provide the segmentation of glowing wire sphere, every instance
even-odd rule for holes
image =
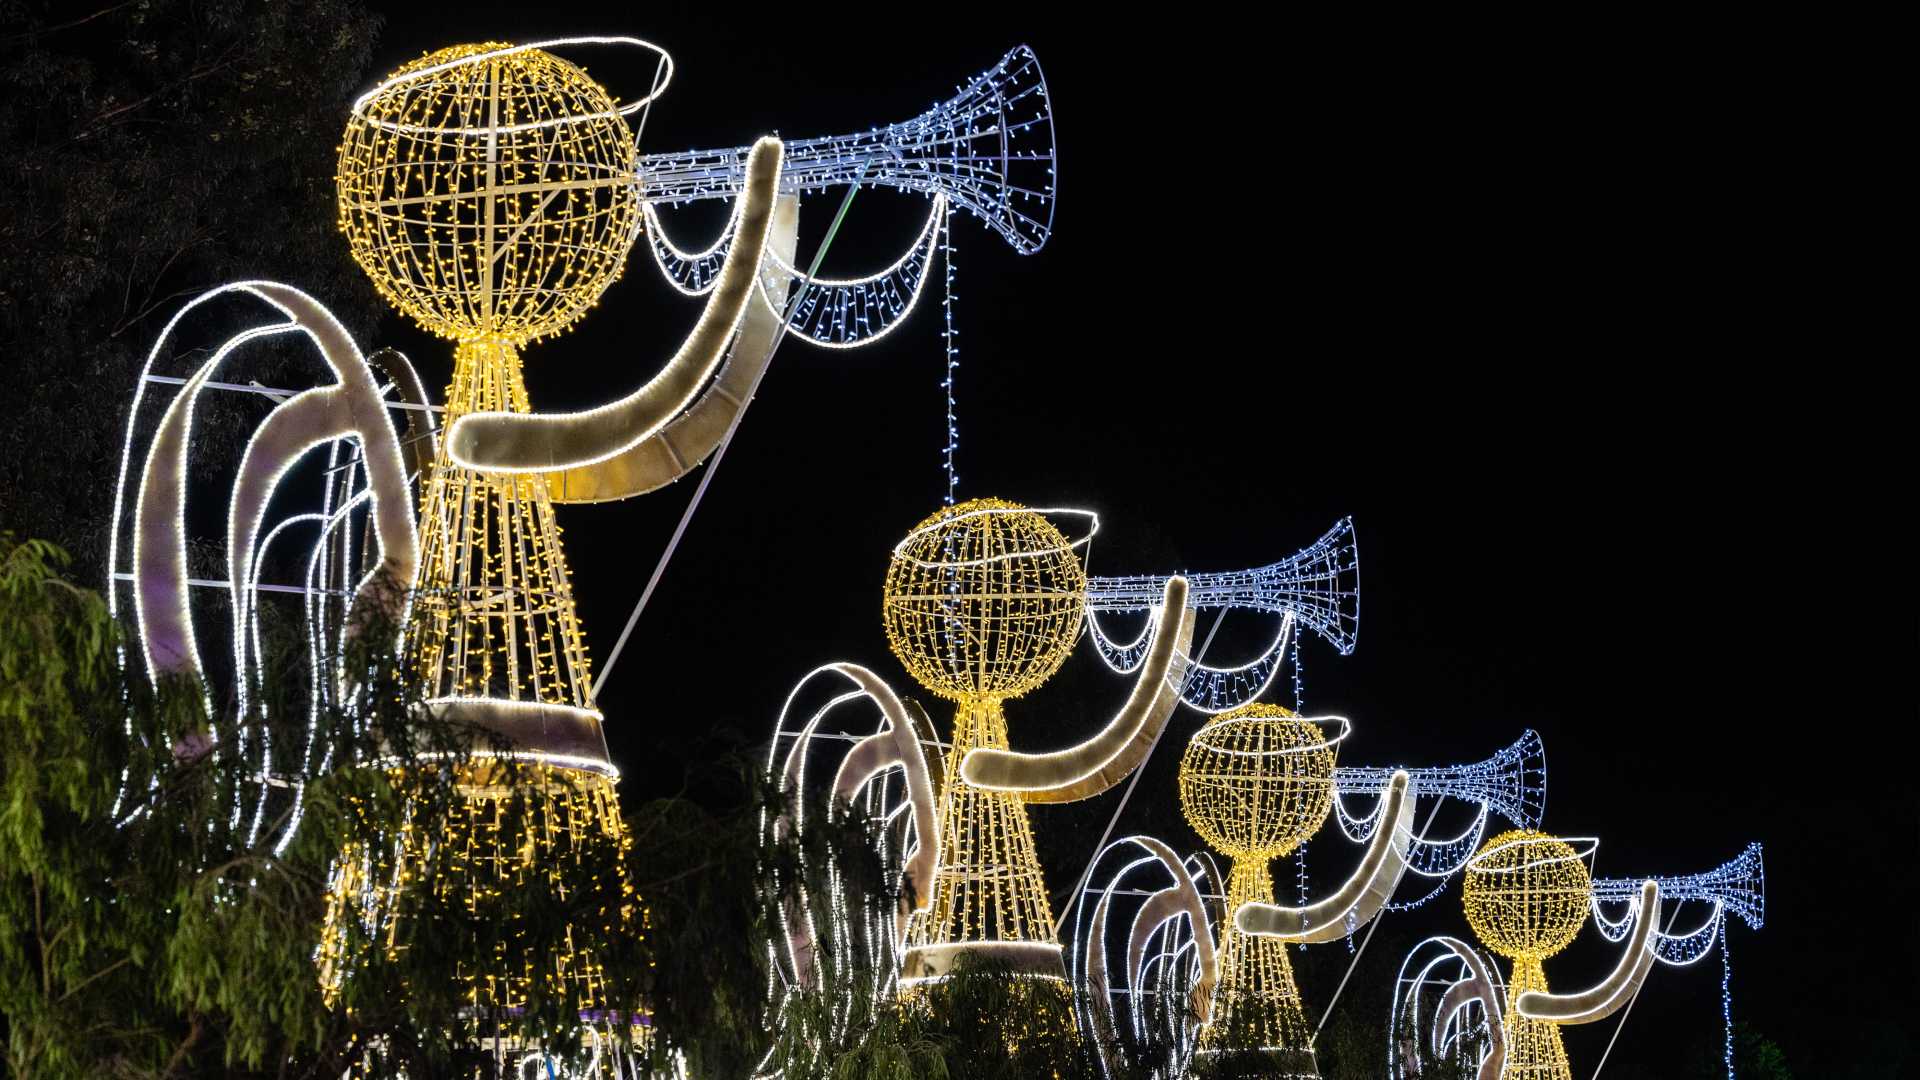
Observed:
[[[580,68],[544,50],[490,43],[450,46],[401,67],[355,104],[340,149],[336,176],[339,220],[355,258],[384,297],[430,332],[453,339],[494,338],[515,343],[557,333],[577,321],[619,275],[638,228],[641,202],[632,176],[637,148],[615,100]]]
[[[1574,940],[1587,918],[1592,890],[1592,878],[1580,852],[1570,843],[1535,830],[1513,830],[1490,839],[1466,866],[1463,882],[1463,898],[1468,922],[1478,937],[1492,950],[1511,959],[1536,963],[1561,951]]]
[[[1223,714],[1203,726],[1191,739],[1181,762],[1178,783],[1183,808],[1187,819],[1208,844],[1234,859],[1270,859],[1287,854],[1321,828],[1332,807],[1337,743],[1347,734],[1347,722],[1339,719],[1331,736],[1320,720],[1303,718],[1283,707],[1255,702]]]
[[[919,524],[894,550],[884,586],[883,615],[891,649],[914,678],[937,695],[954,701],[1015,698],[1039,686],[1063,665],[1078,640],[1086,606],[1086,576],[1072,542],[1039,512],[999,499],[978,499],[944,508]]]

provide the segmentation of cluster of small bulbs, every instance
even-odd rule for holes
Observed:
[[[1330,733],[1322,721],[1304,718],[1282,707],[1255,702],[1212,719],[1192,737],[1182,759],[1177,783],[1185,818],[1207,843],[1231,858],[1225,912],[1236,912],[1249,903],[1271,904],[1275,898],[1270,863],[1297,849],[1321,827],[1333,807],[1336,746],[1345,733],[1344,722]],[[1260,1054],[1280,1076],[1316,1076],[1312,1036],[1282,938],[1247,935],[1230,922],[1222,928],[1219,950],[1220,973],[1213,1014],[1200,1034],[1199,1053],[1212,1056],[1227,1047]]]
[[[444,446],[426,484],[421,515],[421,566],[414,605],[415,628],[409,636],[430,696],[482,696],[590,707],[590,664],[561,546],[561,536],[545,478],[537,475],[483,473],[450,464]],[[513,346],[499,342],[463,342],[456,351],[455,374],[447,396],[449,420],[474,411],[530,411],[518,356]]]
[[[384,297],[430,332],[457,340],[485,335],[519,343],[559,333],[583,316],[620,274],[637,229],[641,206],[633,178],[635,151],[632,136],[608,93],[576,66],[544,50],[507,51],[497,42],[439,49],[400,69],[355,109],[340,148],[337,172],[339,223],[354,256]]]
[[[1049,951],[1049,966],[1058,966],[1059,947],[1053,941],[1053,916],[1026,809],[1018,793],[981,789],[958,780],[965,755],[975,748],[1006,749],[1009,745],[1003,701],[1036,689],[1065,662],[1078,638],[1084,607],[1085,575],[1068,539],[1041,515],[1003,500],[979,499],[940,509],[921,522],[895,550],[886,576],[882,608],[890,647],[912,676],[932,693],[956,703],[953,737],[947,752],[938,865],[932,909],[909,925],[911,947],[936,950],[963,943],[991,943],[1004,949],[1031,946]]]
[[[343,853],[334,865],[317,957],[325,999],[336,1001],[353,969],[365,962],[348,944],[351,924],[393,960],[406,945],[400,898],[413,889],[427,889],[438,899],[455,901],[472,914],[484,903],[541,877],[558,884],[589,844],[613,836],[623,851],[630,845],[610,778],[571,769],[525,766],[510,782],[499,764],[458,765],[458,797],[441,827],[428,837],[409,824],[390,844],[371,848],[360,844]],[[597,955],[574,942],[574,926],[567,927],[567,947],[557,953],[534,949],[517,933],[503,947],[497,963],[459,974],[467,1004],[478,1015],[524,1007],[536,980],[553,993],[567,988],[575,1000],[604,1000],[605,969]],[[608,883],[623,905],[602,911],[603,924],[590,929],[601,935],[641,933],[647,916],[632,886],[623,879]],[[421,867],[439,866],[432,880],[420,880]],[[521,817],[512,800],[530,794]]]
[[[1522,1016],[1515,1003],[1523,992],[1547,990],[1542,961],[1569,946],[1586,921],[1593,882],[1581,852],[1565,841],[1534,830],[1513,830],[1490,839],[1467,866],[1462,893],[1467,920],[1477,936],[1493,951],[1514,961],[1504,1021],[1507,1059],[1505,1075],[1533,1078],[1571,1078],[1571,1070],[1557,1024]]]

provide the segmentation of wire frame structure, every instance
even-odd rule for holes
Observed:
[[[1181,857],[1156,838],[1135,835],[1111,842],[1096,859],[1081,903],[1076,906],[1071,959],[1082,1030],[1095,1035],[1104,1076],[1116,1073],[1115,1051],[1128,1044],[1164,1049],[1167,1056],[1152,1075],[1169,1080],[1190,1075],[1198,1032],[1210,1014],[1219,969],[1213,927],[1221,922],[1224,878],[1213,856],[1204,851]]]
[[[1412,1080],[1433,1074],[1436,1066],[1451,1067],[1461,1075],[1496,1080],[1504,1060],[1503,1012],[1508,993],[1496,962],[1470,943],[1443,934],[1419,942],[1403,961],[1395,981],[1388,1035],[1388,1076],[1394,1080]]]
[[[459,341],[486,337],[517,343],[556,333],[578,320],[621,273],[639,221],[639,197],[630,179],[636,153],[633,137],[609,93],[573,64],[549,52],[492,42],[443,48],[401,67],[356,106],[341,145],[337,173],[339,222],[355,258],[384,297],[430,332]]]
[[[1040,63],[1031,48],[1022,44],[958,88],[953,96],[912,119],[855,133],[789,141],[782,190],[801,194],[856,182],[931,196],[945,195],[956,208],[972,213],[1022,255],[1038,251],[1050,238],[1056,191],[1054,139],[1050,98]],[[746,147],[651,154],[638,159],[637,172],[650,204],[671,204],[737,195],[743,183]]]
[[[1230,859],[1225,912],[1237,912],[1248,903],[1274,903],[1271,861],[1289,853],[1320,828],[1332,810],[1337,738],[1329,738],[1320,723],[1278,706],[1255,703],[1222,715],[1195,732],[1178,770],[1180,798],[1186,818],[1205,841]],[[1261,1056],[1273,1076],[1317,1077],[1312,1028],[1307,1022],[1282,938],[1245,934],[1229,920],[1223,927],[1213,1013],[1199,1034],[1198,1055],[1203,1059],[1224,1053]]]
[[[1260,697],[1275,680],[1291,654],[1298,690],[1298,634],[1302,628],[1315,632],[1346,656],[1357,644],[1359,609],[1359,559],[1353,521],[1344,517],[1316,541],[1290,557],[1261,567],[1243,570],[1183,575],[1189,583],[1189,603],[1197,610],[1237,610],[1281,616],[1281,622],[1271,644],[1250,662],[1231,666],[1191,664],[1181,687],[1182,700],[1197,710],[1215,715],[1236,709]],[[1090,576],[1088,583],[1088,636],[1105,663],[1118,674],[1134,671],[1152,644],[1151,624],[1130,642],[1120,642],[1104,628],[1100,616],[1149,611],[1157,601],[1168,575]]]
[[[445,417],[449,426],[472,412],[530,413],[518,347],[575,323],[620,274],[640,217],[632,184],[633,137],[611,95],[575,65],[541,49],[494,43],[443,48],[397,70],[356,104],[341,149],[337,181],[340,223],[356,259],[385,298],[426,330],[457,341]],[[516,889],[532,874],[555,874],[589,842],[626,844],[591,686],[588,660],[545,474],[480,472],[457,464],[442,440],[424,485],[419,526],[421,558],[407,641],[432,706],[509,739],[538,766],[532,789],[516,791],[484,764],[463,778],[464,807],[444,837],[395,837],[390,851],[346,853],[328,892],[327,941],[338,942],[340,923],[358,918],[377,940],[393,941],[406,889],[462,890],[477,897]],[[569,937],[557,951],[508,945],[490,969],[461,972],[463,991],[476,1017],[509,1014],[523,1003],[530,979],[573,990],[584,1014],[604,1008],[596,960]],[[424,843],[463,844],[456,872],[438,881],[419,881]],[[323,943],[322,972],[335,988],[350,975],[352,958]],[[501,827],[515,795],[532,799],[531,826],[517,832]],[[618,1060],[596,1058],[596,1069],[620,1071]],[[538,1054],[538,1047],[517,1047],[513,1059]],[[602,929],[638,932],[637,924]]]
[[[1659,885],[1663,900],[1678,902],[1694,901],[1715,904],[1714,922],[1729,914],[1738,917],[1751,929],[1760,929],[1765,923],[1765,876],[1762,844],[1755,842],[1750,844],[1732,859],[1711,870],[1697,874],[1643,878],[1628,877],[1596,879],[1593,883],[1593,910],[1600,929],[1608,940],[1616,941],[1624,937],[1627,920],[1608,917],[1608,905],[1630,904],[1635,900],[1642,880],[1652,880]]]
[[[1462,891],[1467,920],[1478,938],[1492,951],[1513,961],[1504,1021],[1506,1062],[1502,1075],[1520,1080],[1571,1080],[1571,1069],[1557,1023],[1522,1016],[1516,1005],[1521,993],[1548,990],[1542,962],[1571,944],[1585,923],[1592,895],[1592,879],[1581,852],[1570,843],[1535,830],[1513,830],[1490,839],[1467,865]]]
[[[891,649],[917,682],[957,706],[939,800],[940,846],[931,910],[912,920],[902,985],[942,979],[960,953],[992,954],[1022,972],[1064,980],[1064,967],[1025,802],[1017,791],[991,790],[963,782],[961,763],[973,749],[1009,749],[1003,701],[1037,688],[1065,662],[1080,632],[1085,606],[1085,575],[1071,541],[1041,514],[1009,501],[980,498],[945,508],[922,521],[894,551],[883,591],[883,616]]]
[[[883,615],[891,649],[916,680],[940,697],[956,702],[1001,701],[1028,693],[1054,674],[1065,661],[1079,635],[1086,605],[1086,576],[1068,539],[1042,515],[1001,499],[976,499],[944,509],[921,522],[894,552],[886,579]]]

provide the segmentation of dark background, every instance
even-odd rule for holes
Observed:
[[[1023,258],[969,217],[956,217],[960,494],[1097,509],[1105,525],[1088,558],[1094,574],[1242,568],[1291,554],[1347,513],[1357,522],[1364,588],[1358,650],[1344,658],[1315,638],[1303,647],[1306,707],[1353,718],[1343,763],[1420,765],[1477,760],[1534,727],[1549,751],[1548,830],[1599,837],[1602,876],[1702,871],[1758,839],[1767,846],[1768,926],[1732,928],[1734,1014],[1780,1044],[1800,1076],[1895,1076],[1910,1070],[1915,824],[1903,752],[1915,629],[1900,467],[1887,350],[1859,327],[1890,290],[1860,272],[1850,245],[1878,243],[1849,164],[1849,129],[1821,35],[1799,25],[1355,20],[1339,25],[1185,7],[1066,19],[992,8],[532,4],[390,5],[374,72],[455,41],[632,33],[670,49],[680,70],[647,122],[643,151],[848,132],[913,116],[1023,40],[1039,53],[1054,102],[1062,187],[1052,243]],[[910,690],[879,625],[887,549],[942,498],[943,362],[936,303],[885,343],[848,353],[785,345],[600,702],[628,803],[705,784],[715,760],[763,741],[793,681],[830,659],[867,663]],[[526,350],[536,408],[578,408],[619,397],[657,371],[698,314],[636,251],[626,278],[574,332]],[[601,666],[695,485],[692,479],[640,500],[560,511],[590,646]],[[1718,962],[1654,972],[1608,1063],[1608,1076],[1667,1076],[1720,1039]],[[1055,681],[1008,708],[1016,747],[1048,750],[1077,740],[1117,708],[1129,689],[1083,648]],[[1383,1029],[1372,999],[1420,935],[1467,932],[1453,888],[1416,913],[1388,915],[1339,1007]],[[851,276],[890,263],[916,233],[923,200],[862,191],[824,269]],[[1178,813],[1173,768],[1199,716],[1182,711],[1147,769],[1120,828],[1197,846]],[[1067,891],[1117,802],[1113,796],[1033,814],[1051,885]],[[403,346],[431,383],[445,384],[452,349],[389,316],[375,343]],[[569,52],[623,97],[643,93],[652,68],[638,52]],[[1560,989],[1598,978],[1615,954],[1591,932],[1547,969]],[[1230,616],[1209,659],[1237,663],[1271,639],[1270,620]],[[1334,943],[1300,962],[1310,1014],[1329,1001],[1347,955]],[[1343,878],[1352,857],[1330,828],[1308,853],[1317,890]],[[722,221],[720,205],[666,213],[676,240],[703,245]],[[1567,1029],[1576,1075],[1591,1071],[1615,1025]],[[819,239],[838,197],[806,201],[801,251]]]

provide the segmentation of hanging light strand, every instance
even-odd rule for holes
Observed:
[[[943,465],[947,487],[944,503],[950,506],[954,504],[957,490],[957,477],[955,466],[958,437],[954,384],[959,364],[953,317],[955,268],[951,243],[951,211],[949,207],[943,214],[940,226],[940,246],[944,265],[943,328],[942,335],[945,357],[945,370],[942,383],[946,404],[945,422],[946,441],[943,453]]]

